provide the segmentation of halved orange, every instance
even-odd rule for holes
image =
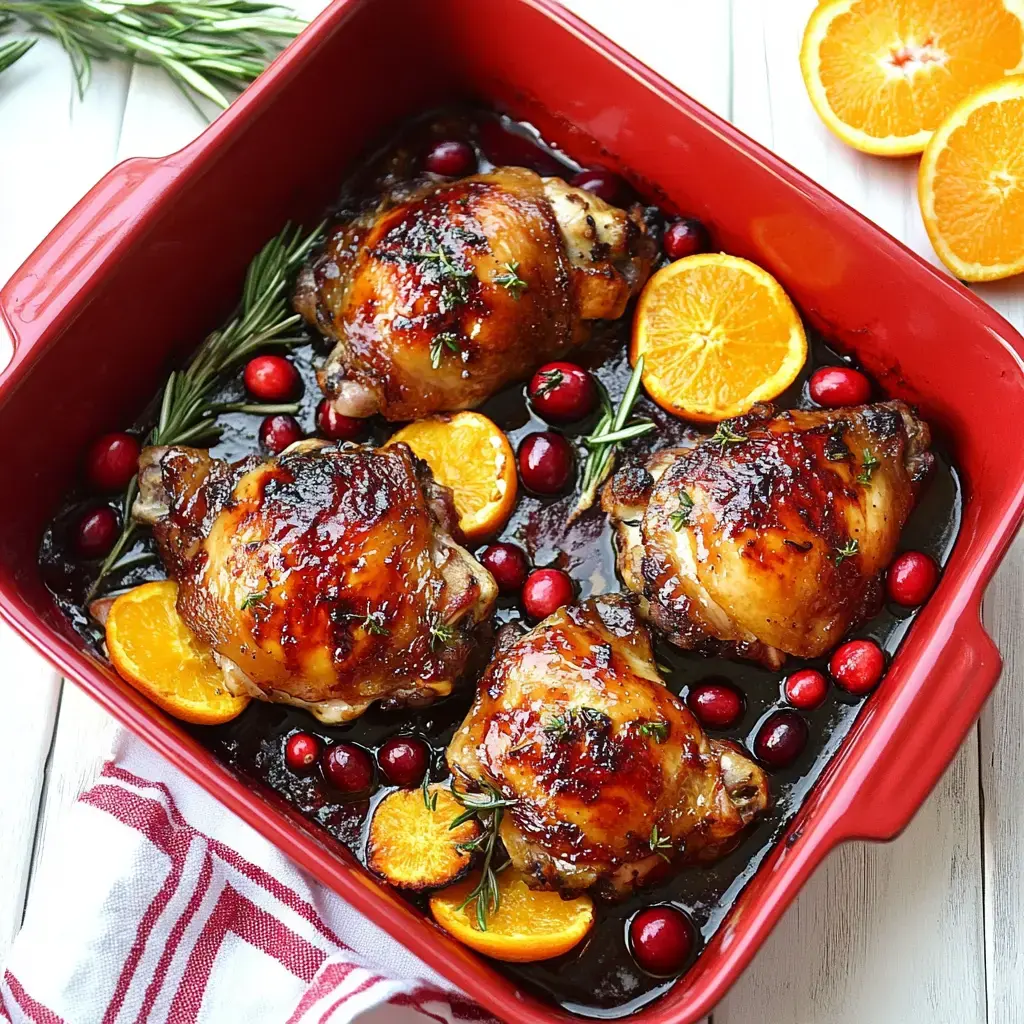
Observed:
[[[800,57],[803,76],[812,104],[827,126],[841,139],[861,151],[882,155],[899,155],[920,152],[948,112],[974,89],[1020,69],[1024,60],[1024,10],[1013,0],[831,0],[816,7],[806,27]]]
[[[211,649],[196,638],[180,618],[176,609],[177,585],[171,581],[159,581],[142,585],[118,597],[111,606],[106,623],[106,641],[110,659],[119,674],[168,713],[190,723],[206,725],[220,724],[237,716],[248,704],[249,696],[233,696],[225,687],[221,670],[214,660]]]
[[[919,198],[923,219],[936,253],[956,276],[967,281],[995,280],[1024,272],[1024,76],[1013,76],[981,88],[959,104],[942,123],[925,150],[919,173]]]
[[[807,341],[800,317],[781,285],[766,271],[747,260],[723,254],[703,254],[680,259],[659,270],[646,285],[637,306],[631,350],[631,362],[644,355],[643,384],[654,402],[673,414],[701,422],[715,422],[747,412],[756,403],[774,398],[794,382],[807,357]]]
[[[427,462],[437,480],[452,489],[462,532],[468,541],[478,541],[498,533],[514,509],[517,487],[515,456],[505,434],[491,420],[479,413],[465,411],[460,413],[439,415],[409,424],[392,436],[389,443],[406,442],[417,456]]]
[[[499,910],[488,915],[486,931],[481,931],[477,924],[475,902],[459,909],[479,881],[479,873],[432,896],[430,900],[431,911],[439,924],[462,943],[485,955],[508,962],[528,962],[547,959],[567,952],[581,941],[593,926],[594,912],[592,899],[585,894],[565,901],[557,892],[530,890],[521,876],[510,868],[498,874]]]

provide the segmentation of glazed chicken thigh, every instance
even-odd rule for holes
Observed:
[[[510,801],[501,823],[501,838],[512,861],[531,886],[573,893],[589,889],[608,899],[626,895],[655,870],[668,870],[668,865],[711,860],[733,845],[742,829],[768,805],[767,780],[761,769],[729,742],[708,740],[685,705],[666,688],[655,667],[650,638],[627,598],[607,596],[558,611],[523,636],[501,633],[495,658],[480,683],[474,705],[449,746],[447,757],[457,787],[490,786]]]
[[[645,465],[622,468],[605,487],[601,502],[616,524],[619,571],[628,588],[641,596],[640,612],[683,648],[750,658],[777,669],[788,654],[808,658],[824,655],[846,633],[874,613],[880,601],[883,570],[893,556],[920,484],[932,464],[929,428],[903,402],[894,402],[828,411],[788,411],[774,417],[770,406],[757,407],[750,415],[722,424],[716,434],[691,448],[657,451]]]
[[[177,609],[190,630],[213,648],[231,692],[247,692],[262,699],[301,705],[328,724],[357,717],[375,700],[418,704],[448,693],[464,671],[476,645],[475,627],[489,619],[496,596],[495,580],[451,537],[455,517],[450,491],[435,482],[426,467],[402,443],[379,450],[357,445],[305,440],[273,458],[250,457],[232,465],[212,458],[205,450],[174,447],[144,449],[140,461],[140,492],[132,511],[137,520],[151,524],[168,572],[178,583]]]
[[[527,377],[537,367],[587,339],[589,320],[618,318],[647,278],[655,250],[637,210],[630,214],[611,206],[593,194],[523,168],[506,167],[451,183],[434,180],[390,190],[375,207],[334,227],[322,251],[300,275],[295,298],[295,309],[337,344],[319,374],[320,386],[339,413],[360,418],[379,412],[392,421],[412,420],[437,412],[473,408],[508,383]]]

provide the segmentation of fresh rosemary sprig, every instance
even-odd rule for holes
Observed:
[[[451,330],[440,332],[432,337],[430,344],[430,362],[433,369],[439,369],[446,349],[454,353],[461,354],[463,350],[457,333]]]
[[[502,798],[500,791],[486,781],[480,781],[482,792],[478,794],[462,792],[453,784],[450,792],[464,809],[449,825],[451,831],[475,817],[480,824],[481,834],[471,841],[457,844],[459,849],[471,853],[483,853],[480,880],[458,908],[463,909],[475,901],[475,913],[479,931],[487,931],[488,916],[500,910],[500,894],[496,876],[508,866],[508,861],[498,867],[494,867],[494,858],[499,837],[500,827],[505,808],[517,802]]]
[[[717,428],[715,432],[709,439],[709,443],[719,445],[721,454],[724,454],[726,448],[740,444],[748,440],[747,435],[736,433],[731,427],[726,424],[722,423]]]
[[[284,10],[279,4],[249,0],[0,0],[0,15],[14,14],[38,31],[54,36],[69,55],[80,95],[84,95],[91,79],[92,59],[125,58],[163,68],[184,91],[193,90],[225,109],[230,102],[220,88],[241,89],[257,77],[284,46],[305,27],[305,21]]]
[[[852,539],[842,547],[838,548],[834,557],[834,564],[838,567],[844,561],[857,555],[859,551],[859,543],[857,539]]]
[[[36,39],[17,39],[0,44],[0,72],[6,70],[29,51],[35,45]]]
[[[262,415],[275,412],[295,413],[296,404],[267,406],[247,403],[213,403],[212,393],[221,374],[268,346],[289,347],[302,341],[302,336],[291,333],[302,319],[289,311],[287,298],[296,270],[323,230],[323,223],[307,235],[290,225],[261,249],[248,268],[241,302],[231,321],[205,338],[184,370],[171,373],[164,388],[157,423],[145,437],[145,445],[191,445],[214,440],[221,434],[215,418],[222,413],[242,411]],[[122,503],[122,527],[120,536],[100,568],[85,600],[90,601],[107,575],[116,567],[138,528],[130,514],[137,491],[137,477],[127,486]]]
[[[457,631],[455,627],[436,620],[429,625],[429,644],[431,651],[436,650],[438,646],[446,646],[454,641],[457,635]]]
[[[518,275],[519,261],[514,260],[503,264],[505,272],[494,277],[495,283],[505,288],[514,299],[518,300],[523,292],[527,290],[528,286],[527,282]]]
[[[638,358],[617,410],[613,410],[607,392],[599,382],[603,412],[593,433],[582,441],[588,452],[581,480],[580,496],[569,517],[570,524],[594,504],[598,489],[609,476],[614,466],[615,450],[620,443],[645,434],[655,429],[655,424],[648,420],[629,420],[630,416],[638,396],[644,364],[644,355]]]
[[[874,472],[881,463],[869,449],[865,448],[863,451],[863,456],[862,467],[856,478],[857,482],[866,484],[870,483]]]
[[[668,850],[671,851],[673,847],[670,837],[659,833],[657,823],[653,826],[649,841],[649,845],[652,852],[657,854],[667,862],[670,862],[670,856],[664,851]]]

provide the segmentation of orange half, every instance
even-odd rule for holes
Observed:
[[[669,413],[697,421],[714,422],[746,413],[756,402],[772,400],[793,383],[807,358],[807,341],[799,315],[781,285],[763,269],[746,260],[723,254],[707,254],[683,258],[664,267],[648,281],[637,306],[630,361],[644,357],[643,383],[650,397]]]
[[[159,581],[142,585],[118,597],[111,606],[106,623],[106,640],[110,659],[120,675],[171,715],[194,724],[209,725],[220,724],[237,716],[248,704],[249,696],[234,696],[225,687],[222,671],[213,659],[212,650],[195,637],[181,619],[176,609],[177,585],[171,581]]]
[[[940,126],[925,150],[919,173],[919,197],[924,224],[937,254],[956,276],[967,281],[995,280],[1024,272],[1024,76],[1013,76],[982,88],[960,103]]]
[[[921,152],[948,112],[973,90],[1020,69],[1024,60],[1024,24],[1020,5],[1009,0],[829,0],[815,8],[805,30],[800,58],[803,77],[813,106],[829,128],[844,141],[862,151],[882,155],[898,155]]]
[[[514,453],[505,435],[497,425],[480,413],[466,411],[458,413],[438,415],[409,424],[392,436],[389,443],[405,442],[418,457],[426,461],[438,481],[451,488],[462,531],[468,541],[477,542],[495,534],[502,528],[514,509],[518,483]]]

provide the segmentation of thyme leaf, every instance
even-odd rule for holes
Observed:
[[[736,433],[727,423],[720,423],[715,432],[709,439],[709,443],[718,444],[720,448],[720,452],[724,454],[726,448],[741,444],[748,440],[747,435]]]
[[[436,650],[438,646],[445,646],[451,643],[456,637],[459,634],[455,627],[443,623],[436,619],[429,627],[429,644],[432,651]]]
[[[670,856],[664,851],[673,849],[673,845],[671,839],[667,836],[660,834],[656,823],[652,829],[649,841],[650,848],[652,852],[657,854],[664,859],[666,863],[670,863]]]
[[[677,532],[685,526],[690,524],[690,516],[695,503],[687,492],[681,491],[679,495],[679,506],[669,517],[673,530]]]
[[[494,276],[495,283],[505,288],[514,299],[518,300],[523,292],[528,288],[527,282],[518,275],[519,261],[513,260],[504,264],[505,273]]]
[[[247,595],[240,606],[240,610],[247,610],[255,606],[263,603],[267,597],[268,591],[264,591],[251,593]]]
[[[436,370],[440,367],[445,349],[461,355],[462,349],[458,334],[453,331],[444,331],[433,336],[430,343],[430,357],[431,367]]]
[[[542,371],[539,375],[540,385],[534,393],[532,397],[536,398],[545,397],[550,394],[564,382],[565,377],[561,370],[556,368]]]
[[[834,562],[837,567],[845,560],[853,557],[859,553],[859,543],[857,539],[852,539],[846,544],[836,550],[836,554],[834,558]]]
[[[656,721],[644,721],[639,724],[638,729],[639,734],[645,736],[652,738],[659,744],[665,743],[668,737],[670,732],[670,723],[663,720]]]
[[[874,472],[881,463],[869,449],[865,448],[863,451],[863,457],[861,470],[856,477],[857,482],[866,484],[870,482]]]

